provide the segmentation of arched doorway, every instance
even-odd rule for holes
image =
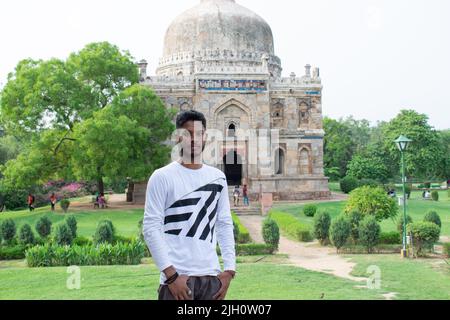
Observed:
[[[227,178],[228,185],[233,186],[237,185],[241,185],[243,177],[243,170],[242,159],[240,155],[235,151],[231,151],[223,157],[224,168],[224,172]]]

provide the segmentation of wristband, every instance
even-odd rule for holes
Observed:
[[[165,283],[167,285],[169,285],[173,283],[178,279],[179,275],[177,272],[176,273],[166,280]]]

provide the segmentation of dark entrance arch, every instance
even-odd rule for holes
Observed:
[[[225,155],[223,159],[224,167],[224,172],[227,178],[228,185],[232,186],[241,185],[243,177],[243,170],[242,159],[240,155],[238,155],[236,151],[231,151],[226,155]]]

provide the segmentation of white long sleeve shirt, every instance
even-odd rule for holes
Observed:
[[[217,169],[206,165],[197,170],[188,169],[178,162],[172,162],[171,164],[154,172],[148,182],[143,225],[143,235],[155,262],[161,273],[161,285],[167,280],[162,271],[173,265],[179,274],[190,276],[217,276],[221,271],[219,260],[216,249],[218,243],[224,260],[224,270],[236,270],[235,244],[233,230],[233,225],[228,194],[228,185],[224,173]]]

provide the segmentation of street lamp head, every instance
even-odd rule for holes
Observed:
[[[399,150],[402,152],[406,151],[409,145],[409,144],[413,141],[403,135],[401,135],[395,142]]]

